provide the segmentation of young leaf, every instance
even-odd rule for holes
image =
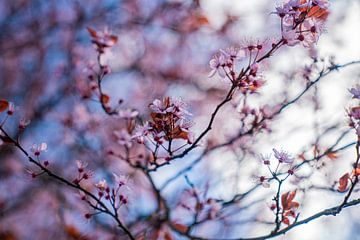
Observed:
[[[0,113],[5,111],[9,106],[9,102],[5,100],[1,99],[3,100],[0,100]]]

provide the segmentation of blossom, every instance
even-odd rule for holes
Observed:
[[[31,151],[33,152],[35,156],[38,156],[42,153],[40,152],[45,152],[47,149],[47,145],[46,143],[42,143],[38,145],[37,144],[33,144],[32,148],[31,146]]]
[[[171,98],[171,102],[174,107],[174,115],[175,113],[178,117],[182,118],[186,115],[189,116],[193,115],[187,110],[188,105],[180,98]]]
[[[87,167],[88,163],[78,160],[76,160],[76,162],[79,173],[83,172],[86,167]]]
[[[260,158],[264,165],[270,165],[271,154],[265,155],[262,154],[261,153]]]
[[[276,7],[276,11],[271,13],[273,14],[277,14],[280,18],[284,18],[286,15],[290,13],[290,8],[289,10],[288,6],[280,6],[282,7],[278,6],[280,7]]]
[[[98,188],[100,192],[102,192],[108,189],[108,185],[105,179],[100,180],[96,185],[95,183],[95,187],[96,187]]]
[[[132,145],[132,136],[124,129],[119,130],[121,131],[114,131],[114,133],[118,140],[117,142],[121,145],[126,146],[128,148],[130,148]]]
[[[146,122],[142,125],[138,125],[135,127],[135,131],[134,135],[131,136],[132,139],[136,139],[138,143],[144,143],[145,139],[145,137],[149,134],[152,129],[149,124],[150,123]]]
[[[292,158],[290,154],[282,150],[279,151],[274,148],[273,150],[274,154],[274,157],[279,160],[280,163],[286,163],[290,164],[293,163],[294,159],[295,158]]]
[[[358,99],[360,99],[360,84],[355,85],[357,86],[351,88],[349,91],[353,96],[353,98]]]
[[[269,188],[270,186],[269,179],[264,176],[260,176],[256,178],[255,179],[255,183],[260,184],[265,188]]]
[[[289,29],[291,30],[283,30],[282,33],[283,41],[286,45],[290,46],[294,46],[300,43],[299,36],[299,34],[293,29]]]
[[[239,61],[245,58],[245,51],[237,47],[229,47],[224,50],[220,49],[220,51],[223,55],[224,54],[226,62],[229,61]]]
[[[129,190],[131,189],[130,186],[131,181],[128,175],[122,174],[118,175],[114,173],[113,172],[114,179],[115,181],[119,187],[123,187],[123,186]]]
[[[13,115],[13,114],[15,111],[15,105],[11,102],[9,102],[7,114],[9,115]]]
[[[120,110],[118,114],[119,118],[126,119],[132,119],[138,116],[139,114],[139,112],[135,110],[131,109],[126,109],[124,110]]]
[[[360,120],[360,106],[355,107],[351,108],[350,115],[349,113],[350,117],[351,117],[356,120]]]
[[[159,101],[155,101],[149,106],[154,112],[151,113],[151,117],[152,119],[149,123],[152,128],[152,134],[156,142],[161,143],[163,137],[165,140],[180,139],[190,140],[189,135],[189,128],[193,125],[187,118],[187,116],[191,115],[186,109],[186,104],[180,99],[166,97]]]
[[[170,112],[172,112],[174,110],[174,106],[171,106],[170,103],[170,98],[166,98],[162,101],[158,99],[155,99],[149,106],[149,107],[153,112],[163,114]]]
[[[214,55],[210,61],[209,62],[209,66],[210,64],[211,71],[208,76],[208,77],[212,77],[217,73],[221,78],[225,78],[226,76],[226,72],[224,68],[226,63],[226,58],[224,54],[223,53],[219,53],[219,54]]]
[[[26,126],[30,124],[30,120],[28,119],[22,118],[19,123],[19,129],[23,130],[27,127]]]

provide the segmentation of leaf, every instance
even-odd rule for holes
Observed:
[[[96,38],[97,36],[97,32],[93,29],[89,27],[87,27],[87,30],[92,38]]]
[[[115,35],[111,35],[110,38],[114,45],[115,44],[116,44],[118,40],[118,37]]]
[[[174,223],[173,226],[176,230],[180,232],[185,233],[188,231],[188,227],[185,225],[178,223]]]
[[[9,106],[9,102],[5,100],[1,99],[3,100],[0,100],[0,113],[5,111]]]
[[[164,239],[167,240],[174,240],[174,239],[170,233],[168,232],[167,231],[164,235]]]
[[[196,17],[197,23],[200,25],[208,25],[209,23],[209,21],[206,16],[202,15],[200,15]]]
[[[321,9],[321,8],[317,6],[313,6],[313,8],[312,6],[309,12],[308,15],[309,16],[319,19],[324,20],[326,20],[329,14],[329,11],[326,9]]]
[[[101,97],[101,102],[104,104],[108,104],[110,100],[110,97],[108,95],[104,94],[102,94]]]
[[[81,237],[81,235],[78,229],[72,225],[68,225],[64,227],[66,228],[64,229],[67,234],[71,237],[76,239],[80,239]]]
[[[323,20],[326,20],[329,14],[329,11],[327,9],[323,9],[318,6],[312,6],[306,16],[309,17],[315,18]],[[309,8],[306,7],[298,9],[304,13],[309,10],[307,9]],[[306,3],[306,0],[301,0],[300,4],[301,3]]]
[[[360,165],[358,165],[353,171],[353,175],[358,176],[360,175]]]
[[[294,199],[296,195],[296,191],[291,191],[293,192],[287,192],[283,194],[282,193],[281,199],[281,203],[284,211],[289,210],[293,208],[298,208],[299,204],[297,202],[293,202],[293,198]]]
[[[338,156],[336,152],[330,152],[326,154],[326,155],[329,159],[334,160],[338,158]]]
[[[339,182],[339,184],[338,191],[341,192],[345,192],[347,188],[349,176],[349,173],[344,174],[341,178],[340,176]]]

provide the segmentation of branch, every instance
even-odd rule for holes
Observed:
[[[47,174],[49,177],[62,183],[74,189],[78,190],[82,192],[87,196],[94,200],[100,207],[96,207],[98,210],[110,216],[115,220],[118,225],[128,236],[131,240],[135,240],[135,239],[130,232],[124,225],[117,216],[117,213],[115,213],[111,212],[103,202],[92,193],[82,187],[78,184],[73,183],[60,176],[53,172],[43,165],[30,156],[30,154],[22,147],[18,141],[14,139],[4,130],[2,126],[0,126],[0,129],[4,136],[3,138],[6,138],[6,142],[11,143],[17,148],[27,157],[29,161],[38,167],[42,172]]]

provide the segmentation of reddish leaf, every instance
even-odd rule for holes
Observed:
[[[296,195],[296,191],[291,191],[293,192],[287,192],[283,194],[282,193],[281,199],[281,203],[284,211],[289,210],[293,208],[296,208],[300,205],[296,202],[291,201],[294,199]]]
[[[174,239],[170,233],[168,232],[167,231],[164,235],[164,239],[167,240],[174,240]]]
[[[114,45],[115,44],[116,44],[118,40],[118,37],[115,35],[111,35],[110,38]]]
[[[353,171],[353,175],[358,176],[360,175],[360,163]]]
[[[201,25],[205,25],[209,24],[209,21],[206,16],[202,15],[197,16],[197,20],[196,18],[198,24]]]
[[[5,111],[8,107],[9,106],[9,102],[5,100],[0,100],[0,113]]]
[[[110,97],[108,95],[104,94],[102,94],[101,97],[101,102],[104,104],[108,104],[110,100]]]
[[[349,176],[349,173],[347,173],[343,175],[339,180],[339,184],[338,191],[341,192],[345,192],[347,188]]]
[[[330,152],[325,155],[329,158],[329,159],[334,160],[338,158],[338,157],[337,153],[333,152]]]
[[[176,223],[175,224],[174,222],[173,227],[180,232],[185,233],[187,232],[188,228],[187,226],[182,224]]]
[[[89,27],[87,27],[87,31],[88,31],[91,37],[96,38],[97,36],[97,32],[93,29]]]

